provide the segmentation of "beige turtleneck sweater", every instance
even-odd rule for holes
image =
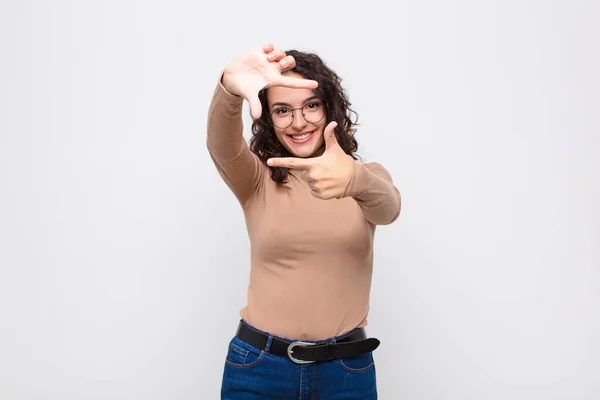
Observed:
[[[208,114],[207,135],[208,150],[221,176],[242,205],[251,246],[250,279],[247,296],[247,304],[240,312],[241,317],[253,326],[276,335],[293,339],[318,340],[335,336],[367,324],[373,262],[373,245],[375,226],[392,223],[400,214],[400,194],[387,171],[380,164],[356,162],[355,174],[344,198],[324,200],[313,197],[307,184],[291,170],[288,179],[288,188],[278,187],[270,177],[269,168],[251,152],[243,136],[242,110],[243,98],[229,93],[219,81],[214,93]]]

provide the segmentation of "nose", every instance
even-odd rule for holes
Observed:
[[[307,124],[307,121],[306,121],[302,112],[304,110],[300,109],[297,109],[292,112],[294,112],[294,116],[292,124],[292,128],[297,131],[301,131]]]

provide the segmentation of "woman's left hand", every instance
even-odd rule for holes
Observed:
[[[353,174],[354,164],[353,158],[346,154],[337,141],[333,130],[337,126],[337,122],[330,122],[324,130],[325,151],[321,156],[312,158],[279,157],[275,158],[270,158],[267,162],[268,165],[274,167],[283,167],[295,170],[302,171],[302,177],[308,184],[311,189],[311,194],[316,197],[322,199],[326,199],[341,198],[345,193]]]

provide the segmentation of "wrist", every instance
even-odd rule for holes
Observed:
[[[222,72],[220,81],[225,90],[231,94],[237,96],[241,96],[241,94],[237,93],[236,88],[235,90],[235,85],[232,84],[232,74],[226,69]]]

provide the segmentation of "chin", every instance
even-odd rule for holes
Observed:
[[[316,149],[302,149],[298,151],[293,151],[293,149],[288,149],[292,154],[294,157],[303,158],[308,158],[313,157],[316,151]]]

